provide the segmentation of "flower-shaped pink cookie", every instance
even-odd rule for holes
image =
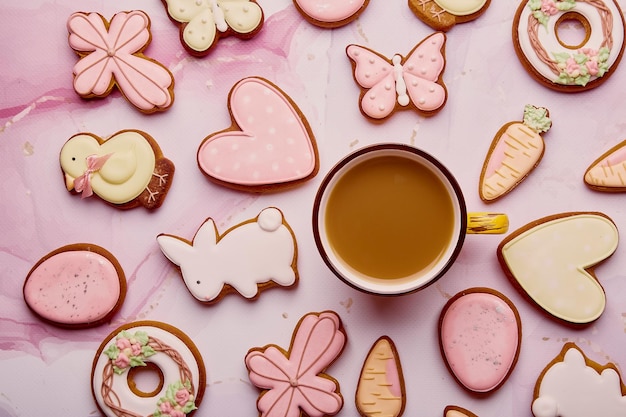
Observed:
[[[142,52],[151,41],[149,17],[142,11],[119,12],[108,22],[99,13],[86,13],[78,12],[71,15],[67,23],[69,34],[69,45],[81,58],[74,67],[74,89],[83,98],[106,97],[116,84],[127,100],[141,111],[147,113],[166,110],[172,105],[174,98],[173,90],[174,80],[172,73],[160,63],[145,56]]]
[[[322,373],[342,352],[346,339],[340,319],[335,312],[327,311],[320,313],[310,313],[304,316],[297,325],[290,350],[287,352],[275,345],[251,349],[246,356],[245,361],[250,380],[256,386],[264,390],[256,403],[261,417],[297,417],[303,413],[310,417],[318,417],[337,414],[343,406],[343,399],[339,393],[339,383],[329,375]]]

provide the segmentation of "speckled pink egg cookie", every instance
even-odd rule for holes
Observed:
[[[38,261],[28,274],[23,287],[23,296],[28,307],[44,321],[63,327],[80,328],[96,326],[108,320],[122,305],[126,292],[126,279],[121,266],[114,256],[106,250],[96,245],[83,243],[64,246],[51,252]]]
[[[295,186],[314,177],[319,169],[318,152],[315,138],[308,122],[293,100],[274,84],[262,78],[250,77],[241,80],[233,86],[229,94],[228,107],[232,121],[231,127],[208,136],[202,141],[197,154],[197,159],[200,170],[212,181],[230,188],[253,192],[276,191]]]
[[[495,391],[504,383],[514,368],[518,358],[521,342],[521,321],[518,311],[511,301],[501,293],[489,288],[471,288],[460,292],[451,298],[444,307],[439,320],[440,347],[444,361],[448,368],[459,384],[472,393],[485,394]]]

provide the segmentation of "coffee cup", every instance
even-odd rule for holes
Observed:
[[[503,213],[468,213],[461,189],[451,172],[438,160],[426,152],[405,144],[388,143],[368,146],[351,153],[335,165],[324,178],[315,197],[312,217],[315,242],[324,261],[334,274],[350,286],[368,293],[383,295],[399,295],[414,292],[428,286],[445,274],[458,256],[467,233],[490,234],[507,232],[509,219]]]

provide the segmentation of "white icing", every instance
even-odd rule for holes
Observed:
[[[434,2],[449,13],[458,16],[464,16],[472,14],[477,12],[484,7],[488,0],[434,0]]]
[[[585,270],[609,257],[616,249],[618,242],[618,232],[616,226],[607,218],[592,214],[578,214],[549,221],[534,227],[517,236],[502,247],[501,252],[510,271],[523,290],[540,306],[555,317],[573,323],[588,323],[598,318],[604,310],[606,302],[605,293],[598,281]]]
[[[396,87],[397,99],[398,103],[402,106],[406,106],[410,103],[410,99],[407,93],[406,83],[403,77],[403,67],[401,63],[402,57],[399,55],[395,55],[392,59],[394,75],[396,83]]]
[[[247,34],[253,32],[263,23],[263,13],[261,8],[257,3],[246,0],[201,0],[197,1],[187,0],[166,0],[168,13],[176,21],[187,24],[183,32],[183,39],[186,45],[196,51],[205,51],[215,42],[216,30],[226,33],[229,29],[240,34]]]
[[[259,285],[271,281],[282,286],[292,285],[297,277],[294,263],[296,242],[292,233],[283,222],[283,214],[276,208],[266,208],[259,215],[256,221],[246,222],[231,229],[219,237],[215,224],[212,219],[207,220],[199,229],[191,245],[179,238],[160,234],[156,239],[163,253],[170,261],[179,266],[185,283],[194,297],[203,302],[213,301],[222,291],[225,285],[230,285],[244,297],[251,298],[257,295]]]
[[[599,373],[593,368],[586,365],[584,355],[577,348],[569,348],[566,352],[563,361],[553,364],[546,372],[541,380],[539,388],[539,395],[532,404],[532,411],[535,417],[588,417],[592,416],[611,417],[626,417],[626,396],[622,395],[620,376],[614,369],[608,368]]]
[[[128,384],[127,375],[128,371],[123,374],[114,376],[112,384],[113,391],[119,396],[120,404],[123,409],[131,411],[139,415],[146,416],[152,415],[157,409],[157,402],[160,398],[165,396],[168,385],[180,381],[179,365],[173,361],[170,356],[161,351],[145,359],[154,364],[162,371],[164,381],[162,389],[152,397],[139,397],[132,392]],[[153,326],[138,326],[126,330],[132,333],[142,331],[168,345],[178,352],[192,373],[192,385],[196,391],[200,384],[200,374],[199,369],[200,365],[187,345],[175,335],[161,328]],[[102,353],[97,358],[94,366],[92,382],[94,396],[102,411],[109,417],[116,417],[120,415],[110,409],[105,403],[101,390],[103,382],[103,370],[110,361],[108,356]],[[114,342],[116,335],[112,335],[105,347]]]
[[[539,72],[543,77],[552,82],[556,81],[559,77],[546,64],[539,59],[530,42],[528,31],[528,20],[532,13],[531,7],[525,6],[521,12],[517,32],[520,47],[525,57],[533,68]],[[590,30],[590,37],[580,49],[584,48],[599,49],[604,38],[602,31],[602,18],[599,14],[597,8],[585,2],[577,1],[574,8],[569,12],[576,12],[583,16],[589,22]],[[540,24],[538,33],[539,41],[552,59],[552,53],[566,53],[570,54],[575,51],[560,44],[556,34],[556,23],[565,12],[561,11],[549,18],[547,28]],[[624,24],[619,10],[613,0],[608,0],[603,3],[611,12],[613,21],[611,34],[613,42],[608,61],[609,71],[618,58],[624,41]]]

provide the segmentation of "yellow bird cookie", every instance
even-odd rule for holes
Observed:
[[[94,194],[116,207],[124,209],[143,206],[149,209],[157,208],[162,204],[171,184],[174,172],[174,164],[169,160],[164,158],[158,145],[154,139],[144,132],[136,130],[122,130],[105,140],[91,133],[80,133],[70,138],[64,145],[60,153],[60,163],[64,174],[67,190],[80,193],[83,199]]]

